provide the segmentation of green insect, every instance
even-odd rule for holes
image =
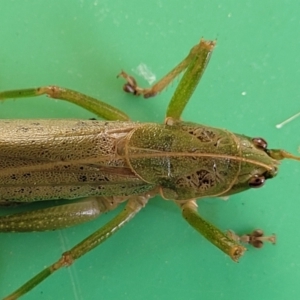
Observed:
[[[29,291],[55,271],[62,267],[71,265],[74,261],[103,242],[131,219],[146,205],[149,199],[158,194],[165,199],[172,200],[178,205],[186,221],[213,244],[236,261],[243,255],[245,248],[240,242],[248,243],[256,247],[261,247],[264,241],[275,242],[275,236],[264,236],[262,230],[255,230],[251,233],[239,237],[231,231],[224,233],[198,214],[196,200],[208,197],[223,197],[249,189],[262,186],[266,180],[275,177],[277,173],[278,161],[285,158],[300,159],[285,151],[268,149],[265,140],[261,138],[251,138],[221,129],[179,120],[181,115],[204,71],[214,48],[216,42],[201,40],[199,44],[193,47],[186,58],[152,87],[145,89],[138,86],[134,78],[121,71],[120,76],[126,79],[124,90],[135,95],[151,97],[162,91],[181,72],[185,72],[169,104],[164,124],[131,122],[127,115],[112,106],[80,93],[55,86],[50,86],[33,89],[7,91],[0,93],[0,100],[46,95],[52,98],[69,101],[86,109],[108,121],[87,120],[0,120],[1,135],[0,146],[0,207],[13,206],[29,202],[60,199],[83,199],[58,206],[13,214],[0,217],[0,232],[20,232],[54,230],[64,228],[91,220],[127,201],[125,208],[114,218],[104,226],[63,254],[61,258],[27,282],[5,299],[16,299]]]

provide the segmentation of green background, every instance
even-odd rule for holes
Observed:
[[[71,88],[104,100],[126,111],[133,120],[163,122],[166,107],[178,80],[158,97],[150,100],[133,98],[121,91],[122,80],[117,80],[116,75],[122,69],[132,72],[140,63],[145,63],[159,79],[187,54],[189,50],[202,36],[208,39],[217,39],[218,43],[203,79],[184,113],[183,119],[226,128],[232,131],[266,138],[271,148],[281,148],[296,153],[300,142],[299,132],[300,118],[277,130],[275,125],[299,111],[300,47],[299,1],[196,1],[80,0],[66,1],[6,0],[0,3],[0,90],[31,87],[52,84]],[[221,228],[244,232],[259,227],[278,236],[277,246],[266,245],[262,250],[250,249],[239,263],[235,263],[208,243],[183,220],[176,205],[157,197],[133,220],[111,239],[78,261],[71,267],[60,271],[32,291],[25,299],[265,299],[300,299],[300,242],[299,227],[300,165],[292,160],[283,163],[277,178],[267,182],[264,188],[233,196],[226,202],[214,199],[204,200],[199,204],[203,215]],[[22,234],[1,234],[0,239],[0,296],[6,295],[43,268],[56,260],[60,254],[98,228],[114,215],[116,211],[90,223],[62,231]],[[8,101],[1,105],[0,118],[91,118],[92,114],[70,104],[44,98],[26,100]],[[136,77],[142,85],[148,85],[141,77]]]

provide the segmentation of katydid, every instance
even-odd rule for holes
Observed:
[[[127,201],[125,208],[114,218],[104,226],[63,254],[61,258],[27,282],[5,299],[16,299],[25,294],[61,267],[69,266],[77,259],[103,242],[132,218],[145,206],[150,198],[158,194],[165,199],[172,200],[179,206],[186,221],[207,239],[235,261],[241,257],[246,249],[240,242],[244,242],[260,248],[264,241],[275,242],[275,236],[264,236],[260,229],[239,237],[232,232],[225,233],[198,215],[196,200],[207,197],[223,197],[249,189],[262,186],[266,180],[277,176],[278,161],[285,158],[300,160],[299,158],[283,150],[268,149],[266,141],[261,138],[252,138],[213,127],[182,121],[180,118],[183,111],[206,68],[215,45],[214,41],[201,40],[199,44],[193,47],[185,59],[153,86],[145,89],[138,86],[134,78],[123,71],[118,75],[126,80],[124,90],[135,95],[142,95],[147,98],[158,94],[180,73],[185,72],[169,104],[163,124],[132,122],[126,114],[103,102],[75,91],[55,86],[0,92],[0,99],[31,97],[43,95],[77,104],[107,121],[88,120],[0,120],[1,133],[0,148],[1,161],[0,186],[0,205],[7,206],[31,202],[58,199],[70,199],[70,203],[58,206],[19,213],[0,217],[0,232],[23,232],[61,229],[94,219],[103,213],[112,210],[122,202]],[[71,201],[82,197],[83,201]]]

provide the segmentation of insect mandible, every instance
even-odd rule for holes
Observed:
[[[277,176],[278,161],[285,158],[300,160],[299,158],[283,150],[269,149],[265,140],[261,138],[251,138],[225,130],[179,120],[183,111],[204,72],[215,45],[214,41],[201,40],[177,66],[150,88],[140,88],[134,78],[123,71],[118,75],[125,79],[124,91],[149,98],[160,92],[176,77],[182,72],[184,73],[168,106],[164,124],[132,122],[126,114],[103,102],[75,91],[55,86],[0,92],[0,100],[45,95],[52,98],[69,101],[82,107],[107,121],[88,120],[0,120],[1,133],[0,144],[1,167],[0,180],[0,206],[11,206],[29,202],[60,199],[84,199],[68,204],[19,213],[0,217],[0,232],[17,232],[40,231],[60,229],[88,221],[104,213],[113,209],[121,203],[127,201],[125,208],[114,218],[104,226],[63,254],[60,259],[28,281],[5,299],[16,299],[29,291],[55,271],[62,267],[71,265],[74,261],[104,241],[131,219],[145,206],[150,198],[158,194],[165,199],[172,200],[180,207],[184,219],[207,239],[235,261],[243,255],[246,248],[239,243],[244,242],[260,248],[265,240],[275,243],[275,236],[264,236],[260,229],[240,237],[230,231],[225,233],[198,215],[196,200],[207,197],[223,197],[249,189],[262,186],[266,180]]]

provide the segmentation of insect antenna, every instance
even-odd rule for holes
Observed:
[[[298,156],[296,156],[284,150],[280,149],[267,149],[266,151],[269,156],[276,160],[281,160],[286,158],[288,159],[292,159],[300,161],[300,157]]]

